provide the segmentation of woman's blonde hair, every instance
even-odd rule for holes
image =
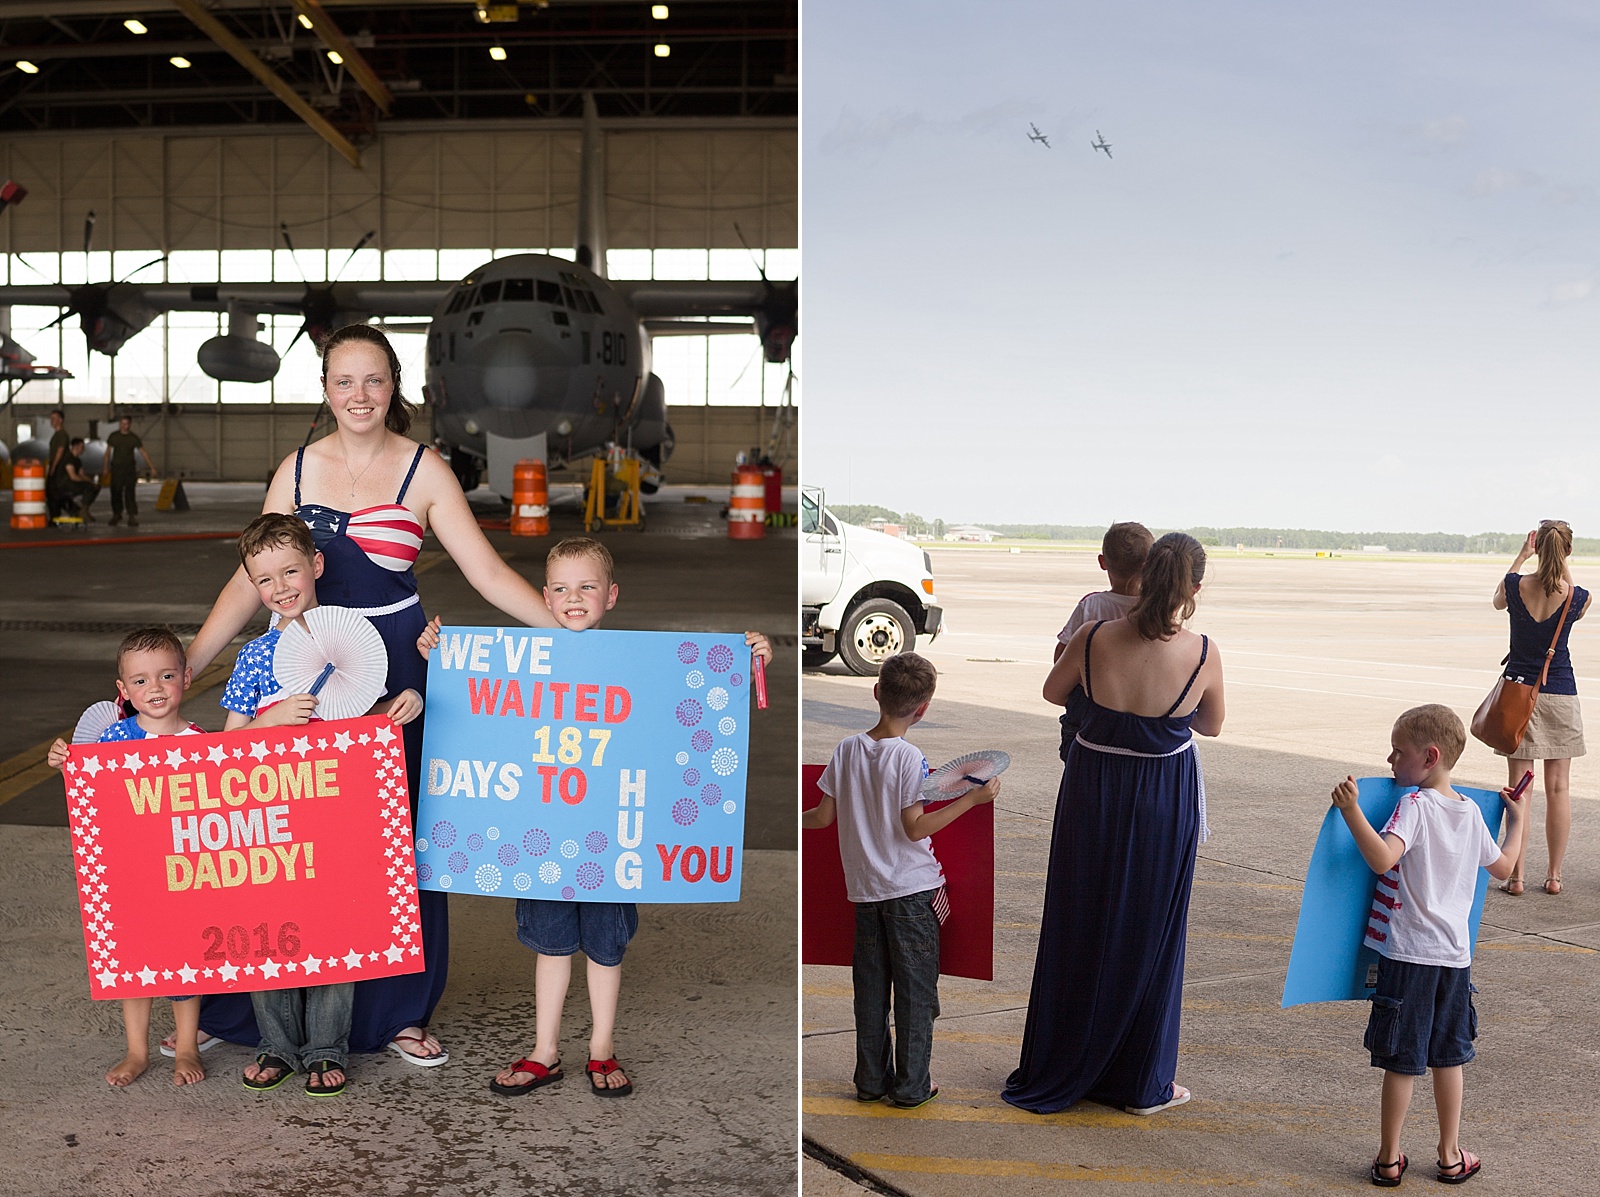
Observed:
[[[1558,592],[1564,577],[1566,561],[1572,550],[1572,535],[1569,525],[1565,521],[1545,520],[1540,525],[1535,535],[1535,552],[1538,562],[1536,575],[1546,594],[1552,596]]]
[[[1171,532],[1155,541],[1144,562],[1140,597],[1128,617],[1141,637],[1147,640],[1164,639],[1174,634],[1195,611],[1195,588],[1203,580],[1206,564],[1205,550],[1193,537],[1181,532]]]

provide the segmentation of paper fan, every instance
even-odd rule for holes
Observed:
[[[294,624],[282,630],[273,656],[273,673],[286,694],[317,693],[320,700],[315,714],[322,719],[354,718],[366,713],[384,691],[388,668],[387,651],[381,636],[366,618],[347,608],[321,605],[302,614],[303,627]],[[324,676],[331,664],[332,675]]]
[[[97,742],[103,733],[122,718],[121,709],[117,702],[105,700],[93,704],[83,711],[73,731],[71,743],[75,745]]]
[[[1010,765],[1010,756],[1002,750],[983,750],[958,757],[933,770],[921,785],[922,798],[929,801],[942,801],[956,798],[1005,771]]]

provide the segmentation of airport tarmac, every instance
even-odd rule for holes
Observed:
[[[121,1092],[101,1078],[122,1053],[121,1015],[112,1003],[90,1001],[60,779],[39,762],[50,738],[70,727],[83,707],[110,694],[116,646],[127,627],[164,620],[191,636],[238,559],[231,539],[145,539],[236,532],[259,510],[261,486],[188,483],[189,513],[155,513],[153,488],[141,493],[142,527],[41,533],[0,532],[0,871],[0,1120],[0,1194],[302,1194],[487,1195],[558,1192],[792,1194],[796,1182],[795,843],[797,640],[793,634],[795,533],[772,529],[762,541],[729,542],[716,503],[689,503],[676,494],[648,503],[649,530],[602,533],[616,560],[621,599],[607,627],[769,632],[778,652],[768,676],[770,709],[753,713],[743,897],[737,904],[641,908],[641,929],[628,954],[617,1043],[638,1091],[625,1101],[595,1100],[581,1071],[589,1017],[580,967],[564,1015],[567,1080],[519,1099],[491,1096],[487,1079],[532,1045],[532,956],[515,941],[511,902],[452,895],[451,979],[432,1026],[453,1056],[443,1068],[419,1069],[388,1053],[353,1057],[350,1087],[340,1099],[310,1102],[296,1082],[263,1096],[244,1091],[238,1075],[253,1053],[228,1044],[205,1054],[206,1081],[176,1090],[165,1060]],[[417,564],[426,611],[456,623],[501,623],[431,539]],[[537,582],[551,540],[488,532],[492,544],[516,567]],[[225,662],[196,681],[185,714],[208,728],[218,728]],[[579,514],[568,502],[552,513],[552,537],[579,533]],[[67,547],[10,547],[30,540],[75,541]],[[157,1002],[156,1028],[171,1029],[168,1004]],[[475,501],[487,518],[504,517],[491,500]]]
[[[1262,557],[1215,551],[1192,626],[1212,636],[1224,658],[1228,718],[1221,738],[1201,741],[1212,836],[1200,849],[1191,909],[1178,1080],[1195,1092],[1191,1104],[1146,1120],[1088,1102],[1045,1118],[1008,1107],[998,1095],[1018,1057],[1036,947],[1060,765],[1058,713],[1039,698],[1056,635],[1079,596],[1106,585],[1091,551],[929,546],[948,632],[918,646],[940,669],[939,695],[912,737],[933,763],[990,746],[1013,755],[997,808],[995,980],[943,979],[934,1054],[938,1101],[912,1113],[855,1103],[849,969],[803,967],[803,1130],[809,1151],[860,1171],[878,1191],[936,1197],[991,1193],[1168,1193],[1196,1185],[1259,1191],[1363,1191],[1378,1138],[1379,1077],[1361,1047],[1365,1002],[1279,1008],[1307,861],[1333,785],[1344,775],[1385,775],[1391,721],[1406,707],[1439,700],[1468,718],[1490,686],[1506,644],[1506,616],[1488,602],[1509,561],[1497,558]],[[1509,897],[1491,889],[1474,964],[1481,1024],[1477,1062],[1467,1067],[1462,1142],[1485,1160],[1474,1189],[1495,1194],[1587,1192],[1600,1128],[1600,767],[1578,759],[1566,893]],[[871,680],[848,676],[835,664],[804,675],[802,761],[825,762],[836,740],[872,724]],[[1430,1088],[1419,1082],[1402,1144],[1414,1164],[1406,1184],[1430,1186],[1436,1129]],[[1600,643],[1583,622],[1571,637],[1580,690],[1600,695]],[[1454,780],[1497,788],[1506,771],[1486,748],[1471,740]],[[807,1158],[804,1190],[835,1197],[861,1188]],[[1536,789],[1529,877],[1544,877],[1543,793]],[[1600,581],[1595,562],[1576,560],[1575,575]]]

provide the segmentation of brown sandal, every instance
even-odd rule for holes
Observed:
[[[1509,878],[1498,887],[1500,891],[1510,896],[1522,896],[1525,889],[1525,884],[1522,878]]]
[[[1542,885],[1545,893],[1552,896],[1559,895],[1563,890],[1563,885],[1561,877],[1547,877]]]

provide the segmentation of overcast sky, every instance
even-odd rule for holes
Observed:
[[[1244,525],[1467,532],[1529,528],[1541,517],[1568,518],[1580,536],[1600,532],[1600,8],[1580,2],[1286,4],[1264,0],[874,4],[805,0],[803,90],[804,477],[838,502],[871,502],[948,520],[1090,524],[1134,517],[1157,526]],[[1089,148],[1097,129],[1113,147],[1111,160]],[[1050,137],[1051,149],[1027,141],[1030,120]]]

